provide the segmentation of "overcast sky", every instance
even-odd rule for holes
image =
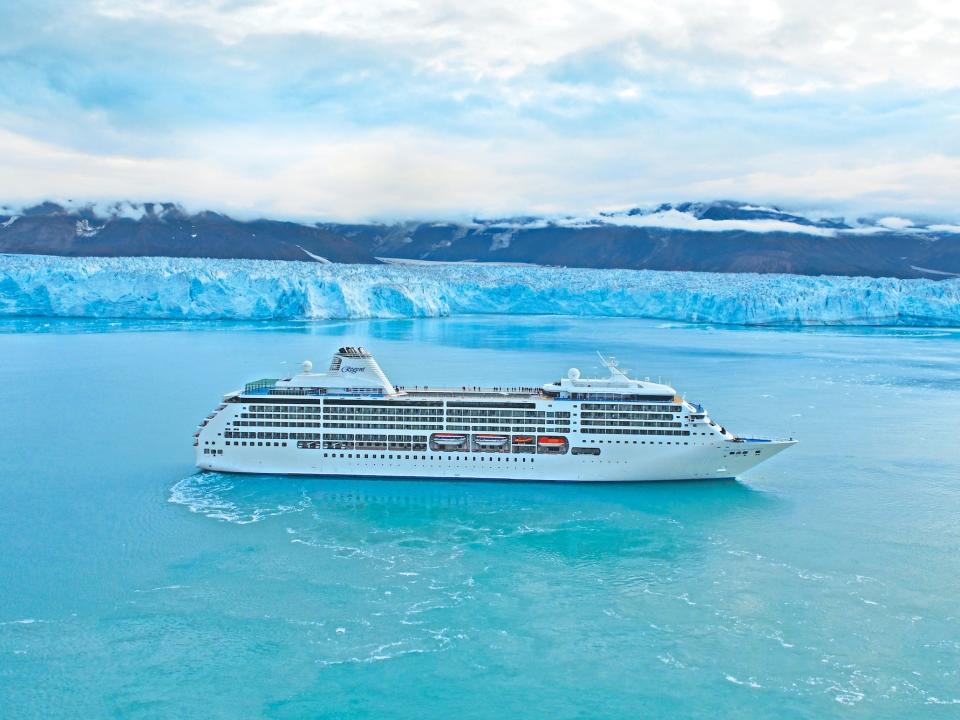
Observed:
[[[653,0],[510,2],[238,0],[1,0],[0,5],[0,204],[46,198],[168,200],[244,214],[349,219],[585,212],[644,203],[723,198],[782,203],[794,209],[895,212],[957,219],[960,214],[960,3],[956,0]]]

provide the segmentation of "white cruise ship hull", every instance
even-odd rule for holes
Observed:
[[[196,465],[205,470],[232,473],[310,476],[581,482],[635,482],[734,478],[793,445],[794,441],[739,438],[709,418],[702,407],[687,402],[670,386],[630,379],[610,360],[611,377],[604,379],[581,378],[578,370],[570,370],[568,378],[536,388],[400,388],[392,385],[369,353],[361,348],[340,348],[327,373],[314,373],[308,361],[302,374],[281,380],[260,380],[224,397],[224,402],[202,422],[195,435]]]
[[[289,447],[239,447],[224,455],[206,456],[198,451],[197,466],[205,470],[230,473],[313,476],[398,477],[432,479],[461,479],[511,481],[603,482],[630,482],[729,479],[740,475],[792,445],[794,441],[745,442],[721,442],[717,444],[698,446],[651,445],[637,451],[632,445],[606,448],[601,456],[542,455],[448,452],[439,453],[359,452],[337,452],[338,457],[313,457],[318,451],[298,451]]]

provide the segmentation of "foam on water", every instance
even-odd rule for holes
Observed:
[[[292,513],[302,512],[311,505],[309,498],[302,496],[291,503],[272,504],[261,506],[256,503],[243,502],[250,499],[237,484],[235,478],[225,474],[213,472],[198,472],[175,483],[170,490],[168,501],[175,504],[183,505],[193,512],[218,520],[242,525],[261,521],[267,518]]]

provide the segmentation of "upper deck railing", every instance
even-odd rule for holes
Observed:
[[[495,386],[491,387],[473,386],[447,387],[421,386],[396,386],[394,394],[385,393],[379,389],[367,388],[275,387],[278,379],[262,379],[246,384],[243,395],[318,395],[375,396],[393,398],[465,398],[498,400],[519,399],[560,400],[621,402],[625,401],[658,402],[678,402],[677,396],[654,396],[606,392],[585,394],[585,396],[549,393],[538,387],[520,386]]]
[[[532,397],[545,397],[540,388],[519,386],[515,387],[491,387],[471,386],[449,387],[415,386],[396,386],[398,394],[407,396],[442,397],[462,397],[466,396],[478,398],[489,398],[493,399],[516,398],[530,399]]]

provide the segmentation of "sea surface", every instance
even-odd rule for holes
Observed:
[[[960,332],[942,329],[737,329],[625,319],[475,316],[416,320],[261,323],[22,319],[0,321],[0,717],[11,718],[833,718],[958,718],[960,710]],[[614,355],[637,376],[672,382],[734,433],[798,438],[801,443],[735,481],[601,486],[229,476],[194,472],[190,435],[224,393],[251,379],[288,373],[306,358],[323,368],[332,350],[343,344],[368,346],[396,384],[540,384],[576,366],[588,374],[597,364],[595,350]]]

